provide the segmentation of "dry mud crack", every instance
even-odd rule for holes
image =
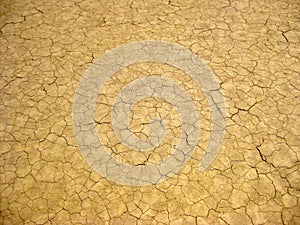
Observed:
[[[188,224],[273,225],[280,224],[293,225],[300,224],[300,163],[300,83],[299,74],[300,2],[295,0],[270,1],[246,0],[213,1],[199,0],[134,1],[74,0],[67,1],[3,0],[0,4],[0,102],[0,204],[0,224],[116,224],[150,224]],[[189,71],[170,64],[181,58],[179,53],[165,62],[167,52],[156,55],[156,60],[140,61],[146,53],[153,56],[157,53],[155,49],[141,48],[134,63],[121,67],[122,63],[127,56],[124,52],[102,68],[116,66],[116,70],[97,90],[98,81],[90,81],[82,96],[95,98],[91,113],[82,116],[92,119],[90,124],[79,124],[79,131],[74,123],[74,106],[78,113],[85,102],[76,103],[76,94],[86,72],[102,57],[115,49],[135,43],[144,43],[151,40],[181,46],[199,58],[214,77],[217,86],[208,87],[211,83],[206,81],[200,85]],[[97,170],[103,161],[95,161],[96,165],[87,160],[91,147],[98,147],[92,138],[87,137],[82,140],[88,147],[85,158],[77,139],[78,131],[93,132],[94,137],[100,141],[105,153],[120,165],[128,165],[132,168],[147,168],[169,159],[174,155],[179,165],[152,172],[147,177],[143,177],[143,170],[131,175],[129,171],[120,174],[115,166],[110,167],[115,181]],[[203,170],[198,170],[207,152],[211,138],[220,144],[217,153]],[[226,119],[226,127],[214,122],[214,105],[219,106]],[[223,137],[210,134],[218,127],[224,133]],[[186,152],[179,150],[180,143],[184,144]],[[91,93],[89,87],[97,87]],[[221,92],[222,102],[217,96]],[[208,95],[207,88],[214,94]]]

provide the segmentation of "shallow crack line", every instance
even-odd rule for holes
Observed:
[[[258,152],[260,156],[260,157],[262,160],[263,161],[268,163],[268,162],[265,155],[264,156],[259,148],[261,146],[257,146],[256,149]]]
[[[286,42],[290,43],[289,42],[289,41],[285,34],[285,32],[282,32],[282,36],[285,38]]]

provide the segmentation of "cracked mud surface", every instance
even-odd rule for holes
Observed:
[[[1,115],[0,120],[1,187],[0,224],[165,224],[265,224],[300,224],[300,170],[299,166],[300,148],[300,113],[299,44],[300,32],[299,1],[203,1],[138,1],[38,1],[28,0],[9,1],[5,0],[0,2],[0,49],[1,53],[0,68]],[[179,85],[193,100],[199,120],[200,138],[191,159],[180,171],[170,178],[155,185],[140,187],[123,186],[105,179],[93,170],[81,155],[73,131],[72,112],[75,90],[83,74],[95,59],[120,45],[143,40],[159,40],[180,44],[199,56],[210,68],[218,79],[226,106],[226,129],[223,144],[216,158],[207,170],[199,172],[199,161],[203,157],[209,138],[211,117],[207,100],[204,94],[189,75],[171,66],[153,62],[136,64],[123,68],[112,76],[99,91],[95,113],[96,131],[112,156],[122,162],[135,165],[156,163],[168,157],[177,143],[181,124],[179,115],[172,105],[160,98],[146,98],[136,103],[130,113],[129,127],[143,141],[150,136],[150,121],[159,114],[167,127],[165,136],[160,145],[152,152],[131,151],[126,145],[119,146],[119,141],[113,132],[110,114],[113,102],[123,88],[135,79],[157,74]]]

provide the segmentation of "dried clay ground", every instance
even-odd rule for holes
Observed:
[[[222,225],[259,225],[300,224],[300,163],[300,66],[299,62],[300,44],[300,2],[296,0],[135,0],[50,0],[1,0],[0,5],[0,74],[0,183],[0,224],[10,225],[31,224],[150,225],[154,224],[177,225]],[[146,186],[130,186],[111,181],[98,174],[86,161],[82,155],[73,131],[72,113],[75,91],[84,73],[95,60],[105,53],[121,45],[144,40],[157,40],[180,44],[194,53],[207,64],[218,80],[226,104],[226,127],[224,139],[218,155],[208,169],[199,172],[199,162],[203,156],[210,136],[211,116],[208,100],[190,76],[177,68],[158,62],[147,62],[133,64],[116,72],[99,91],[95,113],[96,129],[100,140],[105,144],[107,152],[120,162],[133,165],[155,164],[169,157],[178,141],[181,123],[178,113],[172,104],[160,98],[145,98],[132,107],[130,127],[137,137],[144,139],[150,135],[149,121],[159,114],[169,129],[159,147],[152,152],[134,151],[119,142],[111,126],[111,112],[113,101],[121,90],[133,80],[155,74],[170,80],[178,85],[193,99],[199,118],[200,136],[191,160],[173,176],[159,183]]]

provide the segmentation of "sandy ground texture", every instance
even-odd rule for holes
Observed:
[[[118,225],[174,224],[204,225],[208,224],[255,225],[300,224],[300,163],[300,76],[299,54],[300,50],[300,2],[296,0],[148,0],[99,0],[50,0],[1,0],[0,5],[0,49],[1,53],[0,66],[0,154],[1,192],[0,204],[0,224],[93,224]],[[85,71],[102,55],[121,45],[145,40],[156,40],[179,44],[197,55],[215,74],[225,101],[226,111],[226,126],[224,139],[216,159],[203,171],[199,171],[199,164],[205,153],[210,138],[212,117],[209,102],[203,90],[189,74],[173,66],[160,62],[140,62],[125,67],[114,73],[97,92],[94,119],[96,132],[107,153],[119,162],[135,167],[153,165],[167,159],[175,151],[180,139],[182,122],[180,115],[172,103],[158,96],[146,97],[134,103],[129,114],[129,129],[140,139],[146,141],[151,135],[151,121],[158,117],[164,120],[165,134],[153,151],[135,151],[129,146],[121,143],[112,126],[113,121],[112,117],[114,101],[126,87],[137,79],[141,79],[146,86],[151,76],[156,75],[177,85],[191,98],[196,112],[200,131],[192,158],[173,176],[153,185],[143,186],[124,185],[107,179],[97,172],[83,157],[74,133],[72,114],[75,92]]]

